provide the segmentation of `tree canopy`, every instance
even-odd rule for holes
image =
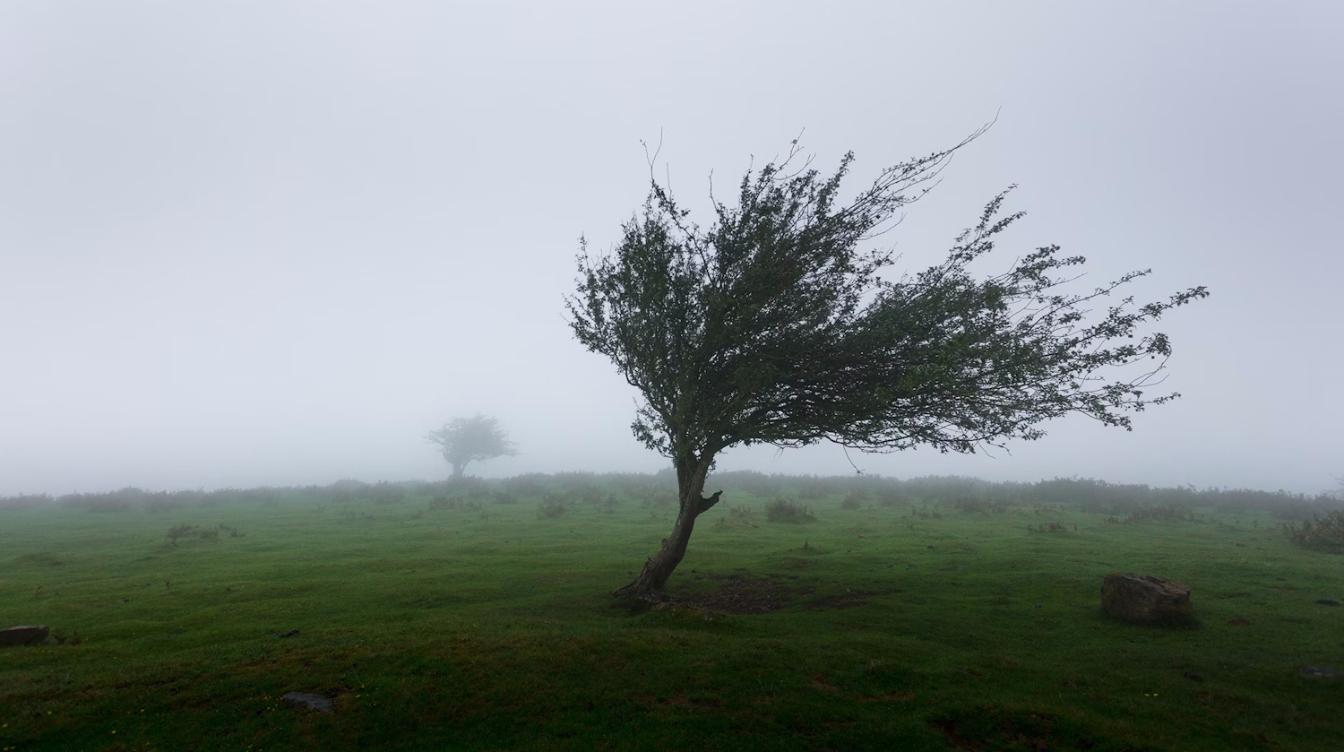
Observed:
[[[821,174],[794,144],[787,156],[747,170],[731,203],[711,197],[712,220],[702,228],[656,178],[640,212],[625,223],[613,252],[595,257],[581,242],[577,291],[566,300],[574,335],[589,350],[606,355],[643,397],[632,427],[637,439],[672,459],[681,485],[683,514],[704,512],[700,487],[716,455],[729,446],[762,443],[792,448],[826,440],[867,451],[893,451],[923,445],[947,452],[973,452],[1014,439],[1039,439],[1044,421],[1075,412],[1129,430],[1133,413],[1177,397],[1174,393],[1150,394],[1172,353],[1169,338],[1146,327],[1170,310],[1208,294],[1196,286],[1143,305],[1114,293],[1150,270],[1137,270],[1096,288],[1071,291],[1084,257],[1061,255],[1058,245],[1041,246],[1019,256],[1002,272],[981,274],[972,269],[994,250],[998,237],[1024,213],[1004,211],[1008,190],[991,199],[974,225],[959,234],[940,264],[889,280],[894,251],[882,242],[903,209],[927,193],[947,162],[970,138],[955,147],[888,167],[851,197],[840,192],[855,157],[846,153],[833,173]]]
[[[453,478],[462,478],[467,465],[473,461],[485,460],[515,454],[515,447],[508,439],[496,418],[479,414],[471,417],[459,417],[447,423],[441,428],[428,434],[426,439],[438,445],[445,460],[453,467]]]

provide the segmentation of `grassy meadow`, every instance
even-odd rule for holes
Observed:
[[[54,630],[48,645],[0,648],[0,750],[680,750],[1344,750],[1344,679],[1304,676],[1303,666],[1344,667],[1344,609],[1316,601],[1344,598],[1344,557],[1293,546],[1272,507],[1191,493],[1179,504],[1155,504],[1117,488],[1085,503],[1064,485],[1008,489],[966,482],[893,487],[836,480],[723,477],[724,501],[699,520],[687,558],[672,580],[674,603],[640,613],[614,607],[608,592],[630,578],[672,525],[673,493],[651,477],[573,475],[448,485],[358,485],[185,495],[128,494],[12,502],[0,510],[0,625],[47,624]],[[1160,575],[1190,584],[1200,624],[1193,628],[1139,627],[1111,621],[1098,609],[1101,578],[1114,570]],[[294,690],[335,697],[331,715],[287,707],[279,698]]]

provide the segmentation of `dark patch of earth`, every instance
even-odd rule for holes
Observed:
[[[747,614],[772,612],[796,604],[811,610],[841,609],[862,606],[874,595],[900,592],[900,589],[868,590],[847,589],[842,592],[818,594],[814,586],[797,583],[798,575],[773,575],[760,577],[740,572],[727,573],[695,573],[692,578],[719,583],[713,590],[677,594],[670,597],[671,604],[730,614]]]
[[[765,613],[781,609],[788,605],[803,590],[787,583],[781,577],[757,577],[741,573],[696,575],[697,579],[705,579],[718,582],[719,586],[709,591],[680,594],[672,598],[673,603],[701,609],[733,614]]]

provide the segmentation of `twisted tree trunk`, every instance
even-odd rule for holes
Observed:
[[[690,455],[676,460],[679,492],[679,511],[670,535],[664,539],[658,551],[647,559],[639,575],[631,582],[615,591],[616,596],[648,603],[658,602],[666,599],[665,590],[666,583],[683,558],[697,518],[719,501],[721,490],[706,498],[702,495],[707,473],[713,462],[711,454],[698,459]]]

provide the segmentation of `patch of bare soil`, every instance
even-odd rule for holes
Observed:
[[[797,575],[773,575],[761,577],[742,572],[724,573],[697,573],[692,575],[692,579],[714,581],[718,586],[708,591],[674,594],[670,599],[671,604],[707,611],[731,614],[747,614],[772,612],[795,604],[813,610],[844,609],[863,605],[873,596],[900,591],[896,589],[878,591],[847,589],[842,592],[818,594],[815,587],[799,583]]]
[[[799,588],[785,583],[781,577],[755,577],[747,574],[733,573],[729,574],[710,574],[698,575],[697,579],[705,579],[718,582],[719,586],[707,592],[686,593],[674,596],[674,602],[702,609],[733,614],[765,613],[785,608],[799,592]]]
[[[844,592],[817,596],[805,602],[804,606],[808,609],[817,610],[842,609],[865,605],[870,597],[881,594],[875,591],[853,590],[848,589]]]

